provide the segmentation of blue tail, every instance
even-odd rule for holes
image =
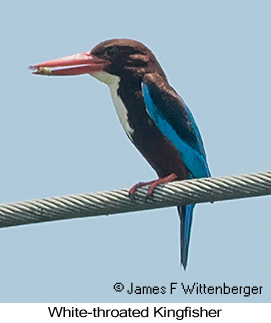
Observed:
[[[193,217],[193,210],[195,206],[196,205],[188,205],[184,206],[179,206],[177,207],[179,216],[180,218],[180,229],[181,249],[181,253],[180,257],[181,259],[181,263],[183,266],[184,270],[185,270],[187,266],[188,254],[190,237],[192,221]]]

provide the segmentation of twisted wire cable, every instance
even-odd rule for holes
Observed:
[[[206,178],[178,181],[158,186],[152,195],[146,199],[147,193],[147,187],[140,188],[132,198],[129,196],[129,192],[125,189],[100,192],[96,193],[90,193],[62,196],[10,203],[4,204],[0,204],[0,228],[26,224],[52,221],[75,218],[123,213],[127,212],[182,205],[210,202],[267,195],[271,195],[271,171],[240,175]]]

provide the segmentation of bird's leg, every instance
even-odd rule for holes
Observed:
[[[147,195],[151,195],[156,187],[161,184],[165,184],[173,181],[177,179],[177,175],[175,173],[171,173],[171,174],[163,178],[159,178],[156,180],[155,180],[151,183],[150,184]]]
[[[132,196],[133,196],[138,188],[149,185],[148,191],[147,193],[147,197],[151,195],[157,186],[161,184],[165,184],[173,181],[177,179],[177,175],[175,173],[171,173],[171,174],[163,178],[159,178],[155,180],[147,182],[140,182],[134,185],[129,191],[129,195]]]

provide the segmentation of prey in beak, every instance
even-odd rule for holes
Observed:
[[[108,61],[99,58],[95,56],[90,52],[82,52],[84,53],[77,54],[56,59],[38,64],[29,67],[33,72],[31,73],[38,75],[57,75],[61,76],[66,75],[71,75],[90,74],[96,72],[100,72],[104,70],[105,65],[107,65]]]

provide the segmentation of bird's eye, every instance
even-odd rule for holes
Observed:
[[[120,51],[119,47],[113,46],[114,47],[110,47],[108,50],[108,52],[107,52],[110,57],[116,57],[120,52]]]

